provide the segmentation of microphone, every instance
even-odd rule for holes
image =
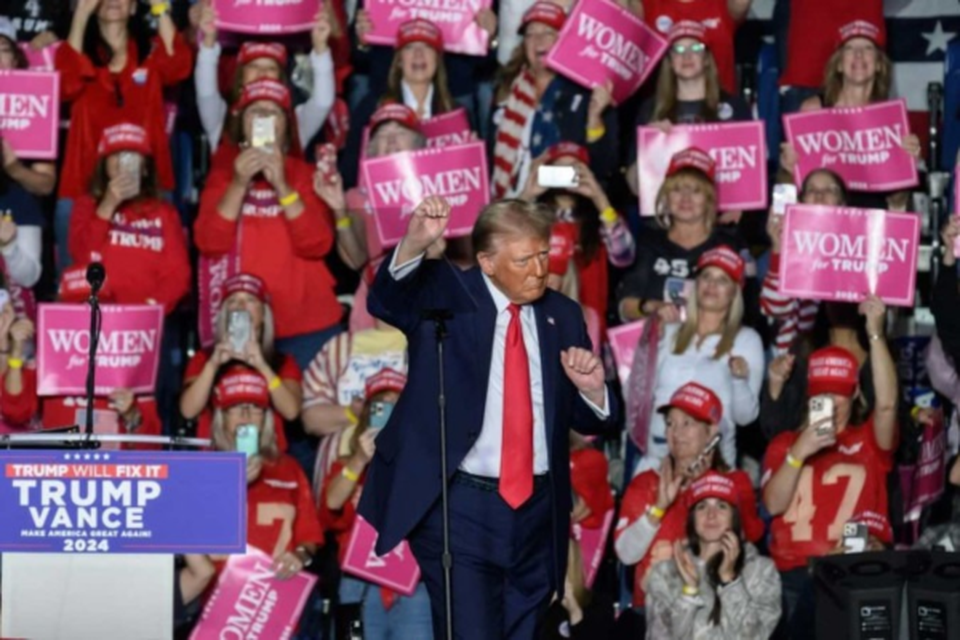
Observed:
[[[91,294],[96,295],[103,285],[105,278],[105,269],[101,262],[93,262],[88,265],[86,272],[86,280],[89,284],[91,288]]]

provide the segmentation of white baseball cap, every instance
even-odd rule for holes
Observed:
[[[0,35],[10,39],[13,43],[17,43],[17,31],[12,22],[7,16],[0,16]]]

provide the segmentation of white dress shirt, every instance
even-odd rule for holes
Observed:
[[[429,86],[427,94],[424,101],[423,110],[423,115],[420,117],[420,106],[417,98],[413,93],[410,87],[405,81],[401,80],[401,90],[403,103],[417,114],[421,121],[432,117],[432,104],[434,92],[433,83]]]
[[[462,471],[475,475],[499,479],[502,447],[504,366],[507,330],[511,319],[508,299],[484,273],[483,277],[497,310],[490,370],[481,433],[459,467]],[[534,475],[541,475],[549,472],[549,451],[546,434],[543,388],[542,365],[535,311],[531,305],[522,305],[520,315],[524,345],[527,353],[531,387],[531,396],[533,413]],[[402,265],[395,264],[398,251],[394,253],[389,269],[392,278],[399,280],[412,273],[420,264],[424,256],[419,256]],[[599,418],[604,419],[609,416],[609,395],[606,389],[603,410],[590,401],[581,393],[583,399]]]

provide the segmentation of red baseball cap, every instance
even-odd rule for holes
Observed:
[[[261,79],[244,86],[239,98],[233,107],[233,113],[238,114],[252,103],[265,100],[275,103],[286,111],[291,110],[291,98],[289,90],[283,83],[270,79]]]
[[[678,40],[684,38],[691,38],[706,44],[706,28],[702,23],[690,20],[682,20],[673,24],[668,33],[668,40],[671,45]]]
[[[238,53],[237,61],[238,65],[243,66],[256,59],[263,58],[268,58],[276,61],[281,68],[286,68],[288,57],[287,51],[285,46],[279,43],[251,42],[244,42]]]
[[[384,368],[367,379],[365,385],[365,397],[368,399],[380,393],[390,391],[401,393],[403,390],[407,381],[407,376],[402,373],[391,368]]]
[[[714,181],[715,173],[716,163],[706,152],[699,148],[695,147],[690,147],[673,155],[667,170],[666,176],[669,177],[684,169],[693,169],[702,172],[710,181]]]
[[[675,391],[667,404],[658,408],[658,412],[665,413],[672,408],[677,408],[696,420],[710,424],[717,424],[721,421],[723,413],[723,404],[712,390],[696,382],[690,382]]]
[[[818,350],[812,353],[809,357],[807,395],[811,397],[827,394],[835,394],[852,398],[857,388],[859,375],[859,367],[856,359],[848,350],[834,346],[830,346]]]
[[[143,127],[130,123],[123,123],[104,128],[98,147],[98,153],[101,158],[118,152],[131,151],[146,156],[152,156],[148,133]]]
[[[846,24],[838,29],[837,44],[837,49],[850,39],[857,37],[862,37],[867,39],[874,43],[877,47],[883,48],[885,45],[885,34],[883,28],[869,21],[860,19]]]
[[[890,522],[886,515],[872,511],[861,511],[852,516],[849,521],[867,525],[868,532],[880,540],[886,542],[890,542]]]
[[[563,157],[570,157],[584,164],[589,164],[589,152],[585,147],[576,143],[564,141],[556,144],[546,150],[544,159],[545,163],[550,164]]]
[[[576,244],[577,228],[575,223],[565,222],[559,222],[554,224],[551,232],[550,243],[549,263],[548,270],[550,274],[562,276],[566,274],[568,269],[570,260],[574,253]]]
[[[522,34],[527,25],[532,22],[540,22],[558,31],[562,29],[566,20],[566,14],[563,8],[557,3],[548,1],[541,0],[533,4],[523,15],[518,32]]]
[[[371,135],[381,125],[387,122],[396,122],[409,129],[416,132],[420,133],[420,122],[415,112],[404,104],[396,103],[388,103],[379,107],[371,117],[369,124]]]
[[[397,50],[401,49],[410,44],[416,42],[423,42],[439,52],[443,52],[443,35],[441,31],[434,23],[424,19],[412,19],[403,23],[398,27],[396,47]]]
[[[252,404],[265,409],[270,406],[270,399],[267,381],[260,373],[253,369],[244,365],[235,364],[229,367],[225,373],[219,379],[214,389],[213,405],[219,409],[226,409],[239,404]]]
[[[729,246],[722,245],[709,250],[702,254],[697,263],[697,271],[699,272],[706,268],[711,266],[719,268],[725,272],[735,282],[742,285],[744,281],[745,263],[741,256]]]
[[[740,492],[735,482],[727,475],[712,470],[706,472],[692,483],[690,488],[686,495],[688,508],[707,498],[717,498],[735,506],[740,506]]]
[[[240,273],[229,278],[222,284],[222,299],[224,300],[234,293],[241,292],[245,292],[254,296],[259,300],[265,304],[268,300],[268,295],[265,284],[262,279],[254,275],[247,273]]]

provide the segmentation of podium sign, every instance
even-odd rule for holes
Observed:
[[[243,554],[246,550],[246,458],[240,453],[188,452],[62,451],[0,451],[0,552],[95,554],[116,553],[154,554],[187,553]]]

